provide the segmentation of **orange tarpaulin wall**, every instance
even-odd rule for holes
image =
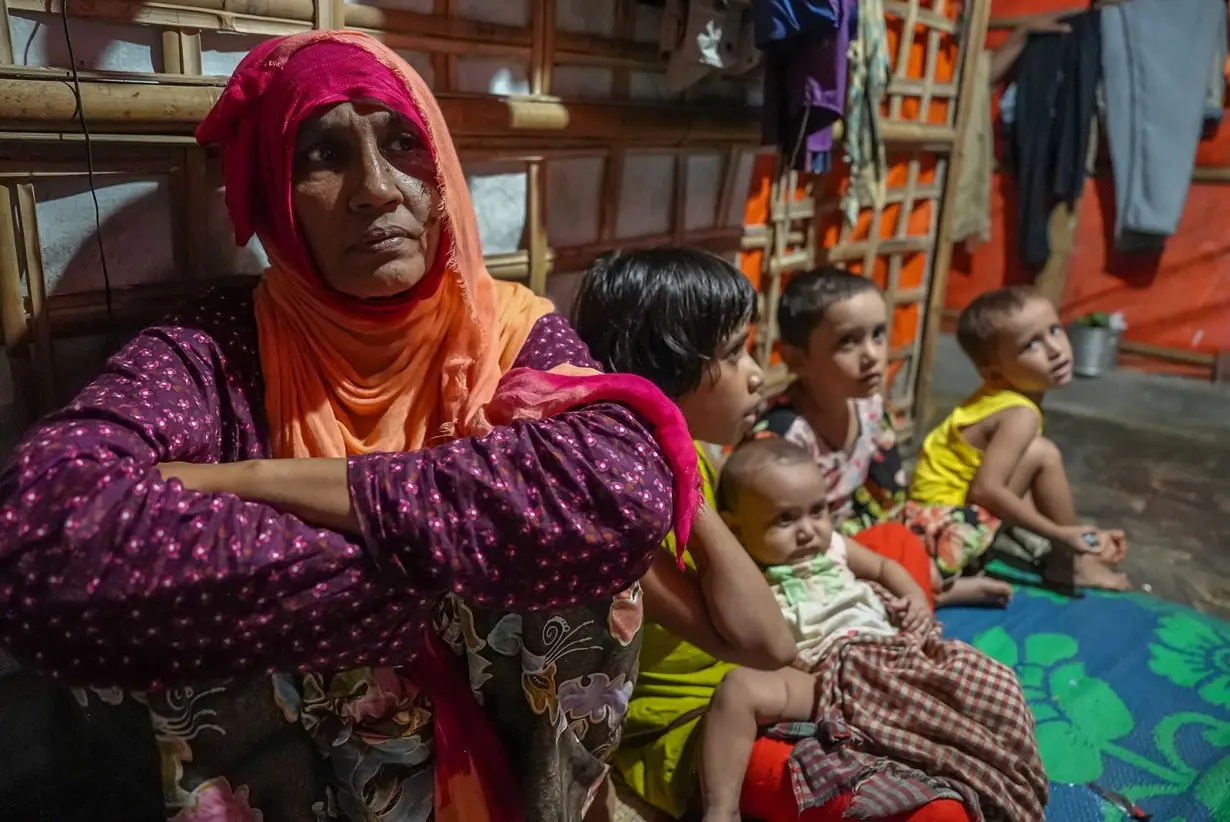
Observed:
[[[1108,163],[1100,163],[1103,169],[1095,179],[1090,179],[1075,210],[1076,226],[1060,303],[1061,314],[1067,321],[1094,311],[1123,312],[1128,325],[1126,340],[1181,352],[1211,354],[1230,345],[1230,193],[1225,183],[1193,182],[1180,226],[1160,255],[1123,254],[1113,251],[1114,188]],[[960,246],[955,249],[945,297],[946,309],[959,310],[982,292],[1006,284],[1031,282],[1034,275],[1020,264],[1017,241],[1016,185],[1008,174],[996,174],[993,196],[991,241],[970,253]],[[1199,145],[1196,169],[1230,168],[1230,123],[1226,124]],[[1066,0],[992,0],[992,20],[1058,9],[1085,7]],[[1124,364],[1209,377],[1210,365],[1195,366],[1131,356],[1124,358]],[[987,45],[996,46],[1006,35],[1006,31],[991,31]]]

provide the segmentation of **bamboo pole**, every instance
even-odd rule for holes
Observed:
[[[312,0],[313,12],[313,27],[320,30],[334,30],[346,28],[344,0]]]
[[[40,414],[48,411],[55,405],[55,378],[54,357],[51,339],[51,329],[48,315],[45,276],[33,184],[19,183],[16,187],[23,245],[29,304],[29,323],[33,332],[33,344],[32,357],[37,386],[36,390],[37,404],[36,409]]]
[[[0,186],[0,326],[2,326],[5,349],[11,357],[28,341],[28,329],[27,318],[20,280],[21,276],[18,255],[17,237],[12,217],[12,203],[9,186]]]
[[[1122,340],[1119,345],[1120,352],[1169,362],[1213,368],[1216,360],[1216,355],[1203,352],[1169,347],[1128,340]]]
[[[12,43],[10,10],[8,0],[0,0],[0,66],[14,63],[14,52]]]
[[[617,38],[623,42],[631,41],[635,30],[635,0],[615,0],[615,25],[614,32]],[[612,79],[611,96],[616,99],[629,99],[630,92],[631,71],[626,66],[615,70]],[[659,55],[660,63],[663,58]]]
[[[37,416],[36,398],[30,390],[31,380],[31,365],[28,348],[29,332],[25,303],[22,293],[17,231],[13,218],[11,191],[8,185],[0,186],[0,322],[8,364],[19,402],[23,406],[29,419]]]
[[[675,155],[673,165],[674,183],[672,191],[671,206],[672,242],[676,245],[682,245],[686,232],[687,189],[688,183],[688,154],[681,152]]]
[[[714,226],[725,226],[735,201],[739,173],[742,157],[742,151],[738,146],[727,149],[723,159],[723,163],[719,196],[716,201],[713,222]]]
[[[928,9],[918,8],[913,16],[916,22],[943,33],[953,35],[958,33],[958,27],[957,22],[946,16]],[[883,7],[886,13],[901,18],[906,18],[911,13],[911,6],[918,5],[918,0],[884,0]],[[965,37],[965,31],[960,31],[961,36]]]
[[[435,76],[434,88],[447,92],[456,90],[457,64],[457,59],[456,55],[438,51],[433,51],[432,56],[433,69]],[[453,15],[453,0],[434,0],[433,7],[433,18],[451,19]]]
[[[550,269],[548,241],[546,223],[546,169],[544,161],[534,161],[529,164],[528,171],[526,219],[529,246],[528,275],[529,288],[541,296],[545,294],[547,277]]]
[[[930,293],[924,310],[923,327],[912,410],[915,419],[928,419],[933,367],[937,347],[942,309],[952,255],[952,238],[958,184],[962,160],[963,146],[959,140],[953,147],[944,176],[943,196],[940,202],[940,213],[931,272]],[[967,0],[966,24],[962,31],[960,78],[956,116],[955,135],[963,135],[970,126],[970,103],[977,79],[977,53],[985,41],[992,0]]]
[[[163,70],[168,74],[200,76],[202,71],[202,52],[199,32],[189,32],[168,29],[162,32],[163,60]]]
[[[615,240],[621,198],[626,149],[624,145],[616,143],[610,150],[605,160],[600,190],[599,211],[599,239],[606,242]]]
[[[687,109],[681,107],[599,103],[528,97],[500,98],[441,94],[437,101],[453,136],[470,137],[510,136],[522,132],[542,132],[569,138],[608,141],[614,133],[632,134],[635,140],[665,145],[689,145],[708,142],[754,144],[760,136],[751,110]],[[116,133],[191,133],[213,105],[221,90],[220,86],[161,83],[118,83],[82,80],[81,93],[84,108],[89,112],[92,130]],[[16,131],[66,130],[75,123],[77,105],[71,86],[49,80],[0,77],[0,129]]]

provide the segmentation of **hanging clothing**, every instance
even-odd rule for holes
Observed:
[[[756,67],[760,61],[760,52],[756,49],[752,2],[748,0],[668,0],[663,17],[660,45],[663,52],[669,54],[666,78],[668,89],[673,93],[680,92],[712,74],[741,75]]]
[[[1135,0],[1101,10],[1102,62],[1106,99],[1106,124],[1115,183],[1116,208],[1115,229],[1116,245],[1122,249],[1138,247],[1142,240],[1156,243],[1175,232],[1184,208],[1209,97],[1219,100],[1224,93],[1227,12],[1224,0]]]
[[[818,29],[828,28],[837,25],[839,4],[833,0],[763,0],[755,4],[756,46],[766,49],[770,44]]]
[[[832,126],[845,115],[848,50],[857,30],[858,0],[831,0],[832,20],[817,12],[808,17],[808,28],[768,27],[765,14],[757,12],[756,40],[765,52],[765,76],[762,133],[764,144],[777,146],[789,168],[822,173],[831,168]],[[769,35],[774,32],[792,32],[787,38],[775,39]]]
[[[1020,252],[1026,267],[1041,268],[1047,261],[1050,251],[1048,228],[1049,217],[1056,200],[1069,203],[1075,202],[1084,185],[1091,123],[1097,107],[1097,89],[1101,74],[1101,36],[1098,9],[1062,19],[1072,29],[1066,34],[1032,34],[1018,62],[1013,135],[1020,202]]]
[[[888,52],[886,20],[881,0],[859,0],[857,8],[857,32],[849,47],[849,70],[843,145],[849,162],[850,180],[841,202],[841,209],[848,224],[854,225],[862,204],[867,203],[877,207],[882,207],[886,194],[887,161],[881,126],[881,110],[888,86],[891,63]]]
[[[990,70],[990,53],[983,49],[976,56],[977,63],[970,100],[970,117],[965,131],[961,138],[963,146],[962,160],[958,170],[957,197],[952,205],[955,210],[953,237],[956,242],[965,241],[970,249],[989,241],[991,232],[990,208],[994,167],[994,132],[991,103]]]

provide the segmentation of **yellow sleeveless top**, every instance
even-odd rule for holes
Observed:
[[[697,787],[698,737],[696,731],[717,686],[734,665],[720,661],[654,623],[645,622],[640,660],[640,670],[631,698],[620,746],[614,757],[614,767],[633,791],[644,800],[675,817],[683,816]],[[716,508],[714,496],[714,470],[702,448],[696,445],[704,487],[705,505]],[[674,533],[664,541],[663,548],[674,555]],[[695,568],[693,559],[685,551],[684,560],[689,567]]]
[[[923,443],[910,489],[910,499],[925,505],[963,505],[983,457],[983,452],[968,443],[961,431],[1007,408],[1027,407],[1037,413],[1041,423],[1042,413],[1038,405],[1024,395],[1008,389],[988,389],[984,387],[963,402],[936,428],[930,432]]]

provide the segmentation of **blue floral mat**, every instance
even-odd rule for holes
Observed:
[[[967,641],[1016,670],[1037,721],[1040,751],[1052,783],[1048,822],[1107,822],[1128,818],[1085,785],[1092,781],[1137,803],[1156,822],[1196,822],[1230,820],[1230,623],[1140,594],[1118,595],[1090,592],[1075,601],[1038,589],[1020,588],[1008,610],[946,609],[939,614],[948,636]]]

